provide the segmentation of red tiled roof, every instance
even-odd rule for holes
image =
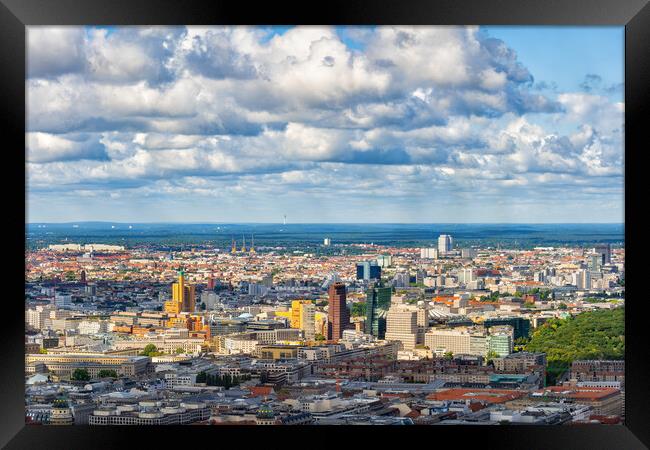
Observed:
[[[251,393],[251,397],[267,396],[273,393],[273,387],[269,386],[252,386],[247,388]]]
[[[417,418],[421,415],[419,411],[415,410],[411,410],[408,414],[405,415],[405,417],[412,418]]]
[[[574,399],[593,401],[599,400],[620,392],[620,390],[615,388],[599,387],[578,387],[556,386],[550,386],[542,390],[536,392],[539,393],[545,393],[547,392],[555,396],[561,396]]]
[[[522,397],[525,393],[521,391],[514,390],[494,389],[471,389],[454,388],[430,394],[427,397],[428,400],[460,400],[479,401],[489,403],[502,403]]]

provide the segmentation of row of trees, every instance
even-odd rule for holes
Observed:
[[[208,374],[203,371],[197,374],[196,381],[198,383],[205,383],[209,386],[222,386],[226,389],[230,388],[230,387],[239,385],[243,381],[250,380],[250,375],[234,376],[227,374],[220,376],[221,375]]]
[[[74,370],[70,378],[75,381],[89,381],[91,378],[89,373],[87,369],[79,368]],[[107,369],[103,369],[98,372],[97,378],[116,378],[119,376],[115,370]]]

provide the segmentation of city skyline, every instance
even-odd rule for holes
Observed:
[[[104,221],[130,223],[281,223],[285,213],[289,223],[623,223],[623,27],[152,27],[28,27],[27,223]]]

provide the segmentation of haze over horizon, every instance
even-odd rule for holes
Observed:
[[[30,26],[27,30],[27,220],[31,223],[68,223],[96,221],[130,223],[282,223],[283,213],[290,223],[515,224],[624,223],[624,178],[623,27],[52,27]]]
[[[253,225],[257,224],[262,225],[368,225],[624,225],[624,222],[289,222],[285,223],[281,222],[233,222],[211,221],[152,221],[148,222],[128,221],[95,220],[81,221],[75,221],[48,222],[26,222],[27,225],[49,224],[58,225],[91,224],[91,223],[106,224],[135,225],[166,225],[164,224],[176,225]]]

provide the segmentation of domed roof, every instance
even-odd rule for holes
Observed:
[[[258,410],[257,415],[258,418],[268,419],[272,419],[276,416],[275,415],[273,411],[268,404],[262,404]]]
[[[252,314],[248,313],[243,313],[237,317],[242,318],[250,318],[255,317]]]
[[[66,408],[69,406],[67,400],[64,398],[58,398],[53,401],[53,407],[58,408]]]

